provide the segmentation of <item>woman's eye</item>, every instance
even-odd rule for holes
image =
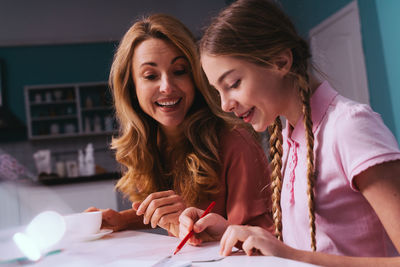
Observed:
[[[239,79],[235,81],[230,87],[232,89],[239,87],[239,86],[241,82],[241,80]]]
[[[178,76],[183,75],[187,73],[186,69],[179,69],[181,70],[176,70],[175,69],[174,74]]]

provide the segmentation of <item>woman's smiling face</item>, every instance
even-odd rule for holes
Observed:
[[[140,43],[135,49],[133,59],[133,74],[137,98],[140,106],[144,112],[161,124],[164,129],[169,130],[175,130],[183,121],[194,100],[195,90],[190,70],[190,65],[183,53],[171,43],[162,39],[151,38]]]

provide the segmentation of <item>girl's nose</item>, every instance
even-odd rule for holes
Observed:
[[[228,112],[233,112],[237,105],[237,102],[231,98],[225,95],[226,94],[221,94],[221,107],[223,111]]]
[[[173,84],[170,78],[166,75],[161,78],[160,88],[160,92],[166,94],[171,93],[173,90]]]

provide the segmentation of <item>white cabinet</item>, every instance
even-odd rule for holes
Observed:
[[[95,181],[84,183],[79,183],[49,186],[46,186],[33,183],[30,181],[22,181],[6,183],[0,183],[0,228],[8,228],[27,224],[31,221],[33,217],[45,210],[52,210],[64,215],[83,211],[89,207],[93,206],[104,209],[109,208],[117,210],[117,194],[113,188],[117,180],[107,180],[103,181]]]
[[[111,95],[108,86],[106,82],[99,82],[95,83],[86,83],[66,84],[25,86],[25,104],[27,121],[28,137],[32,140],[76,136],[100,134],[112,134],[115,129],[115,122],[113,114],[112,101]]]

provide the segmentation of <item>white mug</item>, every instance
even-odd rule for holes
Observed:
[[[95,211],[93,212],[86,212],[76,213],[64,216],[65,221],[66,225],[66,235],[73,236],[86,236],[98,233],[100,229],[102,221],[102,211]]]

